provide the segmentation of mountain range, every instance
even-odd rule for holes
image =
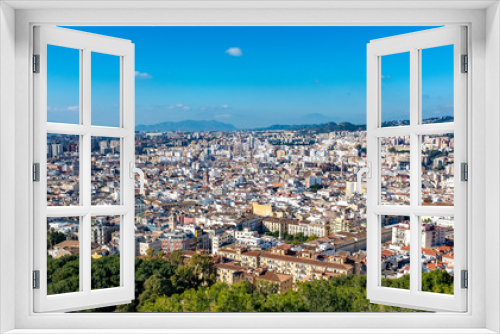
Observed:
[[[135,131],[154,132],[185,132],[208,131],[238,131],[239,129],[232,124],[211,120],[186,120],[178,122],[164,122],[151,125],[138,125]],[[326,133],[340,131],[362,131],[366,130],[366,125],[358,125],[347,122],[338,123],[330,121],[328,122],[318,122],[318,124],[277,124],[266,127],[247,129],[253,131],[303,131],[321,133]],[[442,117],[431,118],[423,120],[423,124],[449,122],[453,122],[453,116],[444,116]],[[382,127],[393,126],[409,125],[409,121],[403,120],[401,121],[390,121],[382,123]]]
[[[334,122],[328,122],[321,124],[315,124],[293,125],[273,125],[268,127],[255,129],[253,130],[264,131],[275,130],[298,131],[307,131],[319,133],[325,133],[337,131],[362,131],[366,130],[366,125],[357,125],[347,122],[336,123]]]
[[[185,120],[178,122],[164,122],[151,125],[140,125],[136,126],[136,131],[153,132],[185,132],[208,131],[237,131],[238,129],[234,126],[232,124],[219,122],[214,120]]]

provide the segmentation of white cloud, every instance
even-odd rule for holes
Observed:
[[[145,79],[150,79],[152,78],[152,74],[151,76],[150,74],[145,72],[135,71],[135,76],[136,78]]]
[[[226,104],[222,105],[221,107],[225,109],[226,108],[228,108],[228,105]]]
[[[79,106],[58,107],[49,106],[47,108],[48,113],[49,112],[78,112],[79,110]]]
[[[169,110],[174,110],[172,109],[179,110],[190,111],[191,109],[192,108],[188,106],[181,103],[178,103],[174,105],[166,105],[165,108]]]
[[[230,48],[225,51],[225,52],[231,56],[239,57],[242,56],[242,50],[238,47],[230,47]]]

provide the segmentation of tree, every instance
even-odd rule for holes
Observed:
[[[297,282],[297,290],[289,290],[282,294],[278,293],[278,286],[265,281],[258,281],[254,289],[245,281],[232,285],[215,282],[214,264],[207,255],[195,254],[186,265],[177,267],[161,257],[145,258],[137,258],[135,262],[135,299],[129,304],[89,310],[86,312],[134,312],[138,311],[147,312],[397,312],[412,312],[416,310],[373,304],[366,297],[366,275],[343,275],[324,280],[315,280],[307,282]],[[47,273],[48,283],[47,290],[49,294],[79,291],[79,255],[68,255],[57,259],[47,257]],[[119,286],[120,278],[120,261],[119,254],[92,260],[92,287],[100,289]],[[435,270],[428,273],[422,273],[422,290],[453,295],[454,278],[445,271]],[[410,284],[409,274],[397,279],[382,279],[382,285],[395,288],[408,289]]]
[[[366,275],[343,275],[327,280],[316,280],[302,283],[298,283],[297,290],[289,290],[283,294],[279,294],[265,283],[253,290],[247,282],[243,281],[233,285],[228,285],[224,283],[217,283],[211,286],[185,290],[182,294],[165,297],[159,297],[155,302],[149,301],[139,311],[148,312],[395,312],[406,312],[415,310],[372,304],[366,298]]]
[[[171,278],[172,283],[174,287],[181,292],[187,289],[193,288],[197,287],[197,280],[193,272],[189,266],[181,266],[176,269],[174,274]]]
[[[146,281],[152,276],[156,275],[158,279],[165,279],[167,283],[171,285],[171,276],[174,274],[176,267],[172,266],[169,262],[162,258],[146,259],[136,258],[135,263],[135,298],[131,303],[117,306],[116,309],[117,312],[136,312],[143,303],[148,302],[145,294],[142,299],[140,297],[147,288],[146,285]],[[165,294],[169,296],[177,291],[173,288]],[[152,293],[149,298],[155,298]],[[140,300],[143,302],[139,305]]]
[[[387,278],[382,279],[382,286],[396,288],[401,289],[405,289],[409,290],[410,288],[410,275],[408,274],[396,279],[385,279]]]
[[[139,307],[148,301],[153,300],[153,301],[162,296],[168,296],[173,294],[174,290],[172,283],[170,279],[166,278],[159,274],[154,274],[145,281],[144,286],[144,290],[139,296]]]
[[[319,236],[313,235],[309,237],[306,239],[306,242],[312,241],[319,238],[317,237]]]
[[[279,292],[279,284],[263,280],[258,280],[256,284],[255,285],[255,291],[260,294],[261,294],[266,297],[276,294]]]
[[[49,249],[53,248],[53,246],[67,239],[66,234],[56,231],[52,228],[51,228],[49,232],[47,234],[47,249]]]
[[[175,266],[179,266],[183,265],[184,257],[184,251],[182,250],[174,250],[170,255],[169,259],[170,259],[171,264]]]
[[[104,256],[98,259],[91,259],[91,285],[93,289],[102,289],[120,286],[120,257],[118,253],[114,255]]]
[[[450,294],[454,294],[454,286],[453,277],[449,275],[449,273],[443,270],[434,270],[428,273],[423,273],[422,278],[422,291],[433,292],[437,293]]]
[[[323,186],[319,184],[314,184],[316,185],[312,185],[310,188],[311,191],[315,193],[319,190],[323,188]]]
[[[194,276],[198,279],[198,283],[203,286],[210,285],[215,283],[216,275],[215,270],[214,263],[211,257],[207,255],[201,254],[194,254],[190,259],[188,263],[188,267],[190,267],[193,272]]]
[[[148,248],[146,251],[146,256],[151,259],[154,255],[154,249],[152,248]]]
[[[178,289],[182,290],[212,285],[215,281],[215,270],[213,261],[208,255],[194,254],[190,259],[187,265],[178,267],[171,279],[174,286]]]
[[[66,293],[79,291],[79,255],[67,255],[57,259],[47,256],[47,295]]]

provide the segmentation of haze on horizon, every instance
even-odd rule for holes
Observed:
[[[136,46],[136,125],[146,125],[187,120],[213,120],[233,125],[241,129],[265,127],[277,124],[318,124],[328,122],[366,124],[366,45],[370,40],[423,30],[431,27],[69,27],[74,29],[131,40]],[[48,121],[71,122],[78,116],[78,61],[63,52],[51,52],[47,65],[52,72],[48,82],[52,92],[48,97]],[[103,125],[113,125],[118,106],[116,101],[118,76],[111,66],[97,57],[92,62],[92,82],[96,89],[92,97],[92,119]],[[388,66],[382,65],[383,85],[388,88],[383,93],[384,112],[392,120],[405,119],[409,105],[408,71],[404,55],[395,55]],[[422,96],[425,101],[424,116],[431,117],[453,115],[453,92],[448,84],[453,78],[453,68],[429,63],[424,74],[433,78],[433,84]],[[433,57],[449,54],[449,49],[436,49]]]

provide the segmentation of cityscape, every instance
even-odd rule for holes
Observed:
[[[324,124],[311,128],[269,129],[226,131],[200,131],[136,132],[136,164],[146,175],[144,195],[136,191],[135,211],[136,300],[134,305],[121,306],[103,311],[139,312],[228,311],[212,299],[206,309],[187,301],[201,291],[217,290],[217,295],[245,287],[245,295],[252,296],[252,307],[236,311],[409,311],[393,307],[375,307],[363,298],[364,307],[314,309],[312,305],[276,308],[268,305],[275,298],[290,298],[322,283],[333,289],[344,286],[364,292],[367,268],[366,251],[366,187],[358,192],[356,185],[356,172],[366,166],[366,131],[361,127]],[[453,217],[421,217],[422,251],[422,287],[424,291],[453,294]],[[79,217],[48,218],[48,257],[49,261],[48,294],[78,291]],[[70,206],[79,204],[79,136],[49,134],[47,141],[47,206]],[[453,205],[454,163],[453,159],[454,141],[453,134],[421,136],[422,205]],[[409,216],[381,216],[381,286],[409,289],[410,255],[410,229]],[[92,217],[92,289],[119,286],[120,216]],[[381,204],[410,205],[410,139],[404,136],[381,139]],[[92,137],[92,205],[115,205],[120,203],[120,138]]]
[[[366,99],[367,44],[374,40],[434,28],[429,26],[206,26],[164,27],[70,26],[75,30],[129,40],[135,45],[135,165],[145,173],[145,192],[139,194],[139,179],[135,179],[135,298],[127,304],[82,311],[89,312],[416,312],[412,309],[370,303],[366,296],[367,268],[372,264],[367,262],[367,198],[365,182],[358,190],[356,173],[367,165]],[[410,142],[410,136],[380,137],[380,205],[454,206],[454,133],[413,136],[421,142]],[[121,138],[91,136],[90,163],[90,193],[82,194],[81,173],[89,170],[82,163],[82,136],[47,134],[47,206],[77,206],[88,202],[95,207],[120,205],[125,197]],[[454,222],[452,217],[420,217],[421,255],[419,259],[410,258],[410,218],[405,216],[380,216],[380,287],[410,289],[410,268],[421,264],[421,290],[449,295],[454,293]],[[47,123],[82,124],[80,50],[50,45],[47,49]],[[423,49],[421,56],[420,112],[422,124],[454,122],[454,45]],[[85,223],[81,217],[60,217],[47,220],[47,294],[52,295],[80,291],[80,225]],[[91,281],[92,290],[121,286],[121,216],[90,216],[91,238]],[[381,127],[409,126],[410,110],[410,52],[381,57]],[[118,57],[92,51],[90,122],[92,126],[119,126],[120,72]],[[419,166],[410,166],[410,147],[421,149]],[[411,203],[410,189],[422,189],[416,203]],[[420,172],[420,180],[411,179],[410,170]]]

